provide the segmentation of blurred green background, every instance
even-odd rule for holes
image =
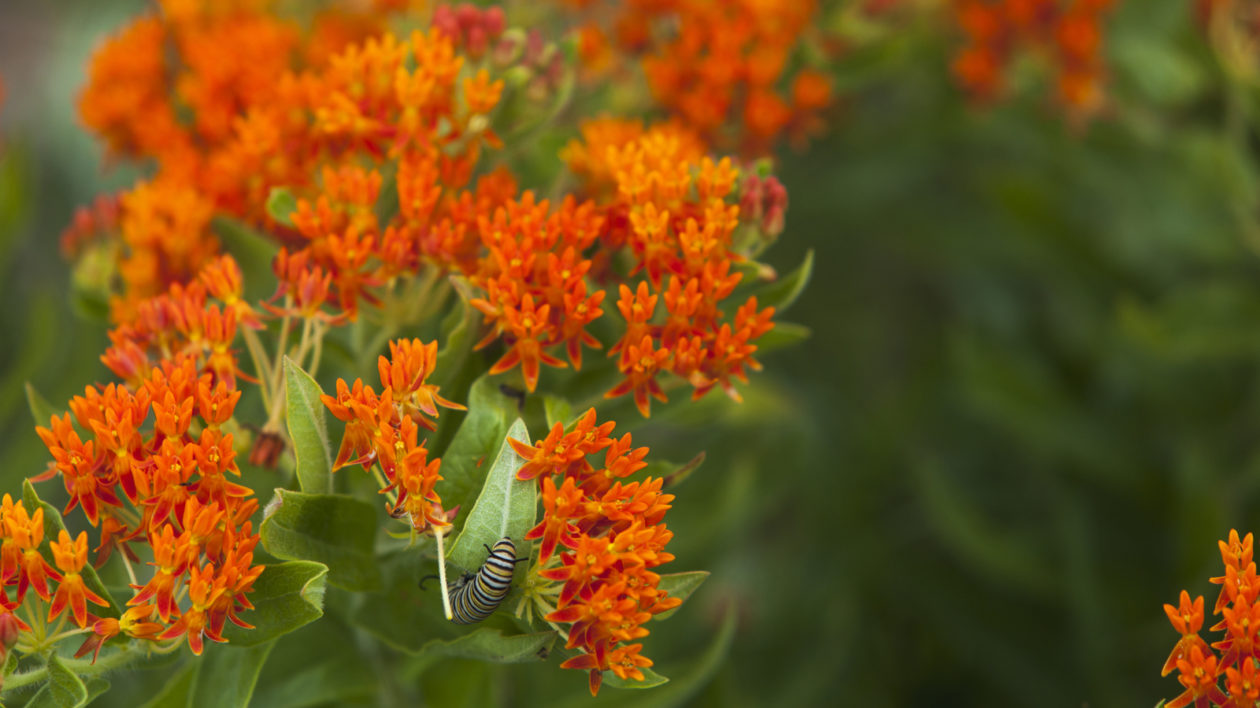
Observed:
[[[740,621],[729,659],[697,693],[605,693],[590,702],[580,674],[535,666],[494,669],[448,661],[444,671],[467,674],[479,697],[428,695],[434,702],[477,704],[492,670],[496,696],[512,705],[569,695],[578,703],[685,700],[701,705],[1149,705],[1180,692],[1175,680],[1157,675],[1177,637],[1159,608],[1184,588],[1214,599],[1218,540],[1232,527],[1255,531],[1260,485],[1260,259],[1236,217],[1256,218],[1252,142],[1225,134],[1226,85],[1183,0],[1130,0],[1110,21],[1111,107],[1088,126],[1072,126],[1034,84],[989,111],[970,108],[946,74],[952,39],[944,26],[907,22],[842,58],[834,68],[844,99],[827,137],[783,158],[778,171],[792,196],[787,231],[768,259],[785,273],[814,248],[818,257],[812,286],[783,319],[809,325],[815,334],[804,347],[767,356],[741,407],[714,401],[669,423],[636,430],[663,458],[680,460],[706,449],[709,460],[681,490],[670,518],[678,569],[708,568],[714,575],[677,618],[654,628],[645,650],[667,676],[702,650],[717,630],[721,607],[734,600]],[[56,239],[77,205],[133,179],[135,172],[102,169],[100,150],[77,125],[73,105],[88,54],[99,38],[144,4],[64,2],[5,6],[0,12],[0,72],[8,90],[0,126],[0,488],[11,490],[44,467],[48,454],[32,430],[22,388],[28,379],[57,404],[108,374],[96,360],[105,343],[103,327],[75,315]],[[264,676],[288,670],[278,651]]]

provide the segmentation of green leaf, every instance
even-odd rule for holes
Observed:
[[[194,675],[195,663],[190,663],[180,669],[168,679],[156,695],[143,704],[142,708],[186,708],[189,704],[190,692]]]
[[[454,277],[450,280],[459,299],[459,307],[453,308],[441,323],[439,338],[439,349],[435,361],[432,381],[440,387],[449,386],[458,376],[474,343],[479,312],[469,304],[471,289],[464,278]]]
[[[645,476],[664,478],[663,488],[668,489],[675,487],[690,477],[692,473],[702,465],[706,458],[706,453],[702,452],[686,463],[682,464],[666,461],[651,461],[643,471]]]
[[[424,644],[419,655],[428,655],[474,659],[494,663],[524,663],[545,660],[558,636],[556,632],[551,630],[527,634],[505,635],[501,628],[482,627],[452,640],[435,639]]]
[[[29,408],[35,421],[37,426],[49,426],[51,418],[59,415],[58,411],[40,394],[30,382],[26,382],[25,387],[26,396]]]
[[[757,347],[756,355],[761,355],[766,353],[799,345],[809,339],[812,335],[810,328],[800,324],[785,322],[775,322],[773,329],[756,339],[754,343]]]
[[[308,561],[292,561],[268,565],[255,583],[253,590],[247,597],[256,608],[244,613],[242,619],[255,627],[247,630],[229,622],[224,629],[224,635],[233,646],[250,646],[259,645],[293,631],[323,615],[323,600],[328,568],[320,563]]]
[[[524,481],[516,479],[516,473],[525,462],[507,441],[508,437],[530,445],[528,431],[519,417],[512,425],[500,445],[499,452],[491,467],[482,490],[459,535],[448,551],[448,559],[463,569],[471,571],[480,567],[487,556],[483,546],[492,546],[503,537],[511,537],[519,549],[524,547],[524,535],[534,526],[537,503],[537,483],[533,480]]]
[[[690,596],[711,574],[707,571],[692,571],[668,574],[661,574],[658,589],[667,592],[670,597],[674,597],[686,601]],[[674,614],[680,607],[658,614],[654,619],[663,620]]]
[[[382,591],[365,595],[350,616],[351,622],[395,649],[412,653],[420,651],[427,642],[436,637],[456,637],[456,626],[444,619],[439,589],[436,582],[431,580],[423,591],[418,587],[422,576],[437,571],[431,559],[412,548],[387,553],[378,559],[384,581]]]
[[[669,682],[670,679],[657,673],[649,668],[644,667],[640,669],[644,676],[644,680],[640,681],[629,679],[622,679],[610,672],[605,674],[603,681],[605,685],[621,689],[645,689],[654,688]]]
[[[573,420],[572,405],[567,399],[561,397],[545,394],[542,398],[544,409],[546,423],[549,431],[558,422],[565,426]]]
[[[88,694],[85,704],[89,704],[98,697],[109,691],[111,684],[108,680],[98,677],[91,677],[86,683]]]
[[[264,548],[274,556],[287,560],[311,560],[327,565],[329,582],[350,590],[372,590],[380,587],[380,576],[374,553],[374,544],[378,523],[376,511],[372,505],[350,496],[310,494],[276,488],[276,496],[267,507],[260,531]]]
[[[47,661],[48,681],[32,698],[27,704],[27,708],[77,708],[86,704],[89,696],[88,689],[80,678],[63,665],[57,654],[50,654]]]
[[[208,647],[197,662],[190,690],[190,705],[198,708],[209,707],[235,708],[249,705],[260,672],[275,644],[275,640],[249,647],[240,647],[229,644]]]
[[[515,412],[515,402],[503,394],[489,376],[481,376],[473,383],[468,396],[468,411],[449,445],[441,454],[443,481],[438,490],[448,508],[460,507],[466,510],[474,502],[485,481],[489,468],[487,463],[502,441]],[[456,518],[456,528],[462,528],[462,519]]]
[[[290,189],[283,187],[273,187],[268,196],[266,204],[267,213],[276,222],[290,227],[294,225],[292,214],[297,211],[297,201]]]
[[[23,488],[22,501],[28,512],[33,514],[37,509],[43,508],[46,536],[55,539],[59,537],[59,532],[66,528],[60,512],[49,504],[41,500],[30,480],[23,480]],[[94,606],[92,611],[98,615],[118,617],[121,609],[101,581],[92,565],[88,563],[79,574],[87,587],[110,604],[109,608]],[[46,544],[40,549],[47,560],[52,561],[51,551]]]
[[[268,708],[297,708],[308,706],[362,705],[363,701],[355,700],[373,696],[377,690],[378,673],[390,672],[392,667],[375,669],[370,662],[379,655],[374,651],[330,651],[330,647],[354,647],[356,640],[353,628],[338,621],[337,617],[330,617],[285,637],[279,641],[258,681],[251,705]]]
[[[319,397],[324,393],[315,380],[286,356],[284,360],[286,403],[286,423],[293,445],[297,477],[302,491],[314,494],[326,494],[332,491],[332,467],[334,459],[325,414],[325,407]]]
[[[803,262],[796,269],[786,276],[760,289],[756,294],[759,308],[774,306],[776,315],[786,311],[796,300],[807,285],[810,279],[814,262],[814,254],[812,249],[807,252]]]

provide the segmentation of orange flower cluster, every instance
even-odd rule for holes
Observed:
[[[204,637],[218,642],[226,620],[248,628],[238,613],[252,607],[246,596],[263,568],[253,564],[253,551],[259,540],[249,519],[259,507],[251,489],[229,480],[240,475],[230,427],[240,393],[235,386],[239,371],[231,348],[238,320],[249,322],[253,313],[240,299],[240,271],[229,256],[210,262],[189,286],[173,285],[168,293],[140,302],[135,319],[109,332],[113,344],[102,359],[125,383],[90,387],[70,401],[70,413],[52,417],[48,428],[36,428],[55,461],[36,481],[59,476],[71,498],[64,514],[79,506],[91,525],[100,529],[96,560],[99,567],[116,548],[128,562],[141,559],[131,544],[144,544],[152,553],[153,576],[132,586],[136,591],[122,620],[85,615],[83,599],[104,604],[83,589],[79,574],[88,553],[86,533],[71,542],[65,534],[52,549],[63,578],[75,578],[54,597],[50,614],[58,614],[68,603],[79,626],[94,622],[92,635],[79,653],[100,649],[101,643],[121,632],[136,638],[167,640],[185,636],[193,653],[201,653]],[[31,533],[16,542],[38,547],[41,512],[37,510],[30,520]],[[15,539],[25,512],[5,508],[7,528]],[[48,598],[42,582],[31,577],[30,584],[42,598]],[[19,597],[28,583],[19,577]],[[210,294],[220,303],[207,303]]]
[[[1164,705],[1168,708],[1181,708],[1192,704],[1199,708],[1211,705],[1250,708],[1260,703],[1260,677],[1256,674],[1260,659],[1260,582],[1254,560],[1253,535],[1249,533],[1241,540],[1236,530],[1231,530],[1227,541],[1218,542],[1225,569],[1224,575],[1210,579],[1212,583],[1223,585],[1212,614],[1222,614],[1222,620],[1211,627],[1211,631],[1223,632],[1223,637],[1209,646],[1199,635],[1205,617],[1203,596],[1191,600],[1189,593],[1182,590],[1178,606],[1165,604],[1164,609],[1172,625],[1182,635],[1164,665],[1162,674],[1167,675],[1175,669],[1184,692]],[[1219,684],[1223,675],[1227,690],[1222,691]]]
[[[682,604],[659,588],[660,576],[651,570],[675,558],[664,550],[673,535],[662,521],[675,496],[661,493],[663,478],[627,482],[623,480],[646,466],[647,447],[633,448],[629,432],[619,439],[611,437],[615,422],[597,423],[594,409],[589,409],[566,434],[563,424],[557,422],[546,437],[531,446],[509,438],[513,448],[526,462],[517,473],[519,480],[540,479],[544,518],[525,538],[542,540],[536,575],[560,586],[555,609],[544,617],[550,622],[569,625],[566,648],[582,652],[562,663],[562,668],[588,670],[591,694],[597,694],[604,671],[611,670],[620,678],[642,681],[645,677],[641,669],[653,665],[651,660],[641,655],[642,643],[636,641],[650,634],[643,625],[654,616]],[[603,467],[595,468],[586,457],[604,451]]]
[[[378,369],[382,390],[379,396],[359,378],[349,387],[343,379],[337,379],[336,396],[322,395],[321,400],[334,416],[347,423],[333,469],[360,463],[368,471],[378,462],[386,480],[380,493],[396,493],[387,507],[391,517],[408,520],[415,532],[449,526],[448,516],[434,487],[440,479],[440,459],[428,460],[428,451],[418,439],[418,429],[435,430],[439,406],[460,411],[466,407],[439,396],[439,386],[425,383],[435,368],[438,342],[423,343],[414,339],[390,341],[390,357],[379,356]]]
[[[695,143],[679,136],[676,128],[652,128],[619,144],[608,140],[607,135],[627,130],[625,124],[591,125],[585,133],[596,140],[571,145],[564,154],[576,171],[597,177],[610,174],[615,190],[606,208],[608,225],[603,234],[605,248],[629,251],[631,276],[643,273],[637,285],[620,283],[617,307],[626,323],[626,331],[610,350],[626,380],[607,393],[610,398],[631,392],[642,415],[650,415],[650,397],[667,400],[657,378],[660,372],[671,372],[693,385],[696,399],[718,385],[739,401],[731,379],[746,381],[745,368],[758,369],[753,341],[772,329],[773,308],[758,309],[756,297],[749,297],[727,322],[720,307],[743,278],[732,266],[744,259],[734,236],[741,223],[741,207],[727,202],[735,195],[740,173],[727,158],[718,162],[697,155]],[[746,182],[748,213],[767,225],[766,215],[771,212],[780,229],[786,198],[780,187],[770,196],[760,178]],[[591,147],[606,143],[601,160]],[[657,318],[658,302],[664,305],[664,318]],[[773,237],[777,233],[761,232],[761,237]]]
[[[820,113],[832,103],[832,85],[826,73],[810,67],[793,72],[789,68],[794,56],[811,31],[817,8],[814,0],[733,0],[725,3],[706,0],[632,0],[619,6],[612,39],[622,51],[642,57],[642,66],[656,101],[713,144],[736,145],[749,155],[763,152],[780,136],[804,137],[817,131],[822,123]],[[595,24],[583,28],[581,46],[584,59],[599,64],[611,63],[607,35]]]
[[[309,121],[292,118],[294,106],[306,106],[326,88],[295,70],[323,66],[336,51],[385,29],[386,9],[333,6],[317,14],[307,35],[300,33],[298,22],[275,16],[266,0],[161,0],[158,14],[142,16],[109,40],[95,53],[78,107],[83,121],[103,140],[112,156],[149,159],[157,165],[157,176],[122,195],[120,278],[125,299],[113,304],[115,322],[130,317],[136,303],[194,275],[198,260],[217,251],[217,239],[207,231],[210,216],[215,210],[256,221],[263,219],[266,194],[275,183],[306,184],[319,145],[299,139],[313,132]],[[73,226],[64,239],[73,243],[82,231]]]
[[[953,61],[953,73],[968,92],[978,100],[991,100],[1002,92],[1005,68],[1020,49],[1041,52],[1057,74],[1057,92],[1060,101],[1075,115],[1088,115],[1096,112],[1102,105],[1103,66],[1101,20],[1116,0],[953,0],[956,19],[968,42]]]

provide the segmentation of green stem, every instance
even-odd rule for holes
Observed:
[[[255,331],[249,327],[242,327],[243,337],[253,362],[256,377],[259,381],[259,387],[263,400],[264,410],[270,410],[270,392],[268,384],[272,378],[270,366],[264,349]]]

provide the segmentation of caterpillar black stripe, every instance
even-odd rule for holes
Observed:
[[[509,592],[516,563],[528,559],[515,557],[515,547],[510,537],[505,537],[496,543],[493,548],[487,548],[489,555],[477,573],[466,573],[460,578],[450,584],[453,621],[460,624],[469,624],[480,622],[493,613]]]

